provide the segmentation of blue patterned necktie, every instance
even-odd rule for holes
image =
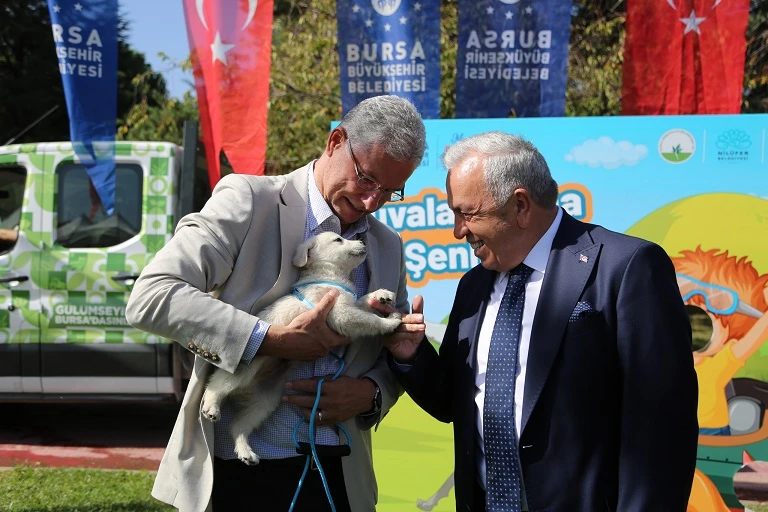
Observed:
[[[515,416],[515,386],[518,351],[525,297],[525,285],[532,272],[531,267],[521,264],[509,273],[508,282],[500,306],[492,334],[486,372],[484,405],[483,410],[483,435],[486,464],[486,512],[521,512],[521,489],[522,481],[518,459],[518,445]]]

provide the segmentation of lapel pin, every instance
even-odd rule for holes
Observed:
[[[588,261],[588,257],[586,255],[582,254],[580,254],[579,257],[579,261],[585,263],[589,262]]]

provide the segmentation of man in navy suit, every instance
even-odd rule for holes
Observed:
[[[558,188],[541,153],[528,141],[504,133],[491,132],[464,139],[449,148],[443,158],[447,170],[447,200],[455,215],[454,237],[467,239],[481,263],[461,279],[439,354],[425,338],[405,331],[389,339],[390,365],[409,395],[437,420],[454,423],[456,500],[458,512],[491,510],[556,512],[603,511],[638,512],[685,511],[694,473],[697,444],[697,384],[691,353],[691,330],[669,256],[655,244],[576,220],[557,206]],[[509,315],[502,299],[507,283],[515,278],[523,270],[517,313]],[[501,380],[496,376],[499,354],[514,355]],[[510,334],[496,335],[496,318],[503,318]],[[501,436],[507,449],[488,449]],[[413,313],[422,313],[423,300],[416,298]]]

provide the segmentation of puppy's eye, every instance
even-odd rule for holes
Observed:
[[[337,237],[334,241],[334,242],[341,243],[343,242],[343,239],[341,237]]]

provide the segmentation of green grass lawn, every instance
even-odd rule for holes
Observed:
[[[154,477],[154,472],[105,471],[90,469],[61,468],[55,469],[19,467],[0,473],[0,512],[170,512],[174,509],[159,502],[149,495]]]

